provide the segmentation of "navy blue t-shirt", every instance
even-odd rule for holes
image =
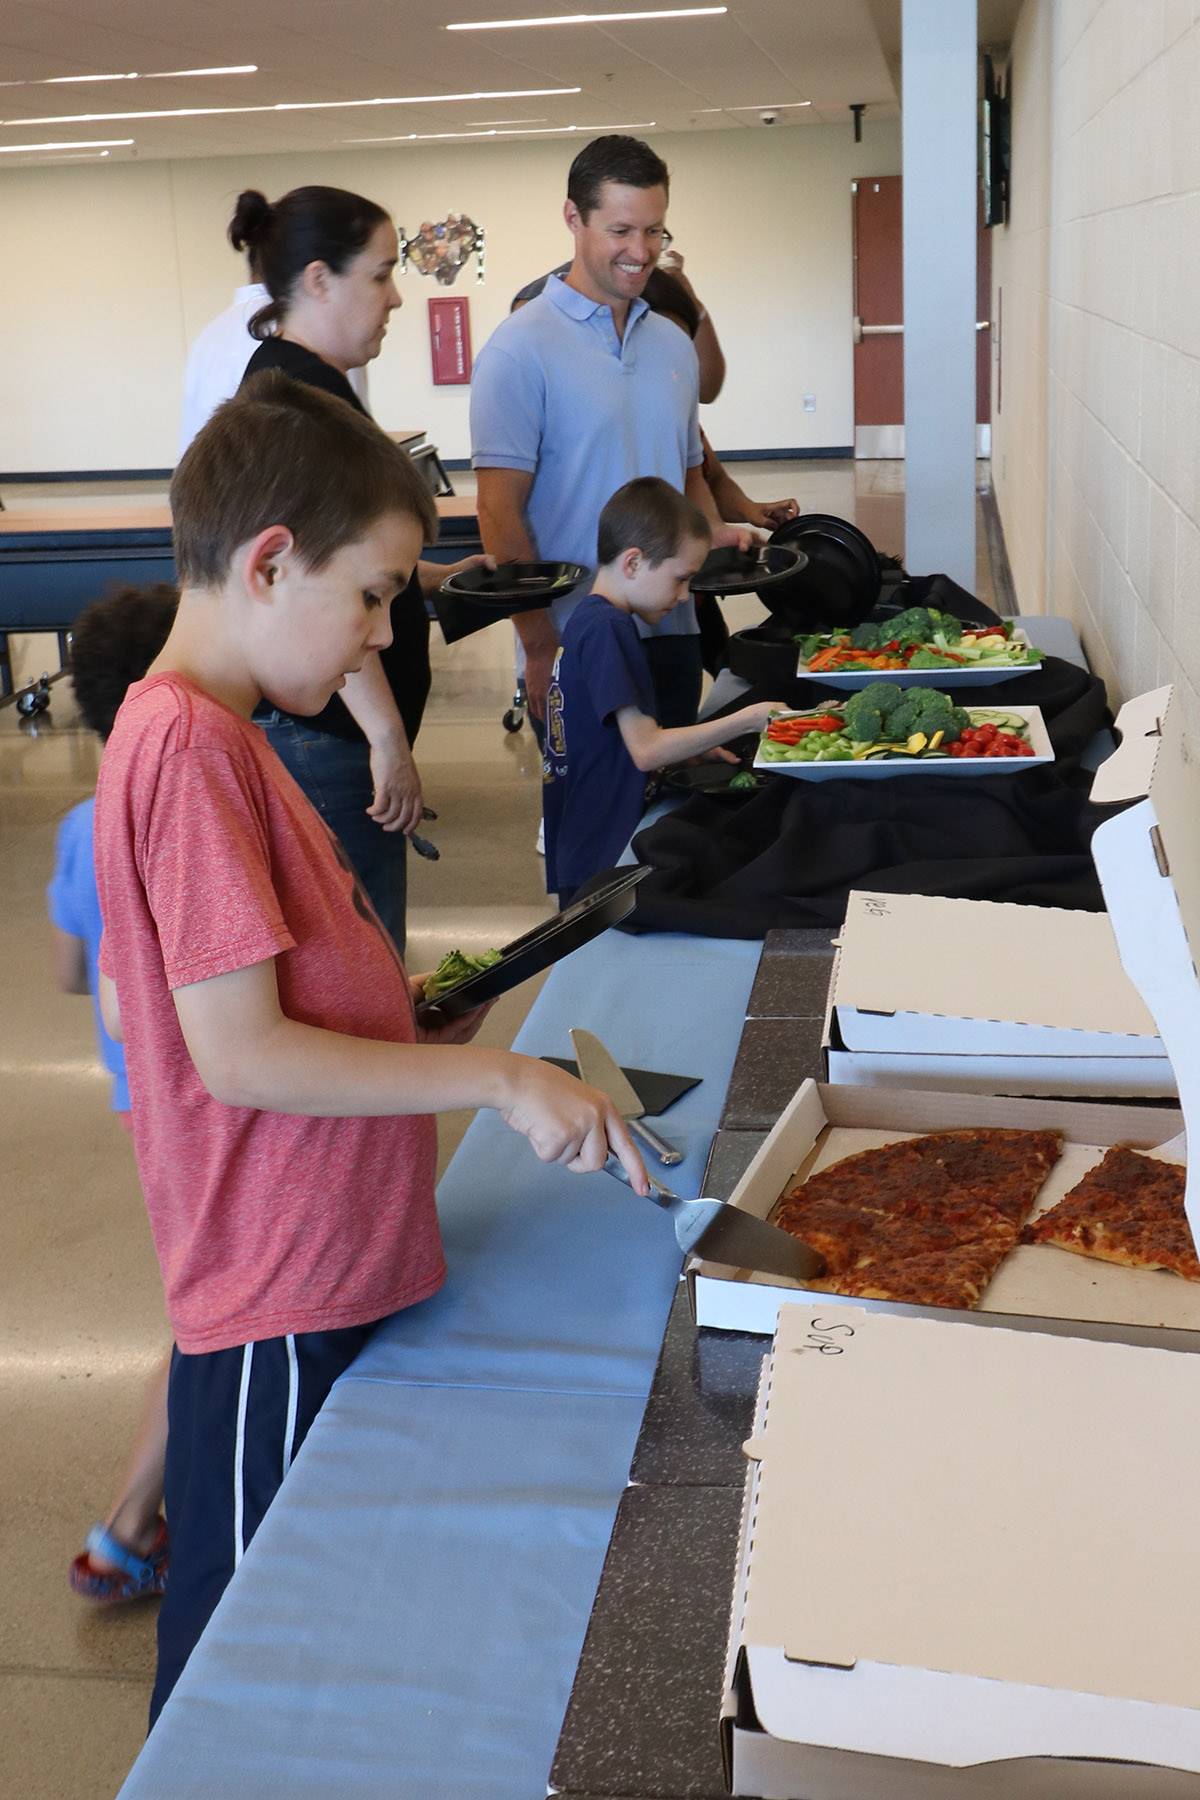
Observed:
[[[647,658],[634,618],[594,593],[575,609],[566,626],[548,693],[543,774],[543,797],[547,891],[568,894],[619,858],[644,811],[646,779],[626,750],[615,716],[620,709],[631,705],[654,718],[656,702]]]

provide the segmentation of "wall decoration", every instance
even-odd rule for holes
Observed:
[[[404,270],[411,262],[422,275],[431,275],[442,285],[452,285],[471,254],[477,256],[477,280],[482,282],[484,275],[484,230],[467,216],[451,213],[441,222],[423,221],[416,235],[406,240],[401,228],[401,266]]]

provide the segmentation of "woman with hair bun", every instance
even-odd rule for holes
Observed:
[[[423,596],[455,570],[484,560],[473,556],[456,565],[419,563],[407,590],[392,604],[393,643],[350,676],[321,713],[309,719],[266,708],[257,716],[278,754],[342,843],[378,914],[403,953],[405,938],[405,840],[421,823],[422,785],[411,753],[430,687],[429,622]],[[250,319],[250,334],[261,340],[242,379],[275,367],[366,412],[346,377],[379,354],[391,313],[403,303],[392,278],[399,252],[395,225],[382,206],[337,187],[309,186],[291,191],[273,205],[256,189],[240,194],[229,229],[230,242],[250,255],[271,300]]]

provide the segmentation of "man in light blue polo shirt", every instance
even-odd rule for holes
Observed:
[[[714,544],[748,543],[747,531],[721,523],[703,477],[698,414],[698,368],[691,342],[675,325],[651,312],[640,295],[662,249],[668,193],[667,165],[641,140],[617,135],[595,139],[571,164],[564,215],[575,240],[575,257],[565,277],[551,276],[542,294],[500,324],[477,359],[471,397],[472,462],[477,473],[479,518],[484,547],[499,560],[570,560],[594,570],[599,513],[614,492],[635,476],[656,475],[688,494],[712,522]],[[662,726],[694,723],[703,670],[694,606],[688,601],[656,627],[643,627]],[[526,653],[526,682],[532,712],[540,719],[562,625],[588,590],[583,585],[552,611],[520,615],[516,621]]]

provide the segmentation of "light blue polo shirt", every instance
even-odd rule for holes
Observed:
[[[595,571],[599,514],[612,493],[634,477],[656,475],[682,491],[688,469],[703,462],[698,419],[698,364],[692,343],[677,325],[651,312],[643,299],[632,301],[623,339],[618,337],[609,305],[592,301],[553,275],[540,296],[503,321],[480,352],[473,373],[470,410],[473,468],[502,467],[533,474],[525,517],[540,558],[576,562]],[[694,604],[686,600],[654,628],[637,621],[642,635],[687,635],[697,633]],[[590,580],[554,606],[553,615],[560,637],[567,618],[590,590]]]

